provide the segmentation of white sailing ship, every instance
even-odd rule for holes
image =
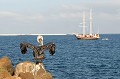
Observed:
[[[93,22],[92,14],[92,10],[90,10],[90,33],[88,34],[87,35],[85,31],[86,31],[85,27],[86,28],[85,15],[84,11],[83,14],[83,24],[82,22],[83,26],[82,25],[83,29],[83,33],[81,34],[75,34],[75,35],[77,39],[88,40],[96,40],[100,38],[100,35],[98,34],[93,34],[92,31],[92,27],[93,23],[92,20]]]

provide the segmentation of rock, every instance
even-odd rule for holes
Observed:
[[[25,73],[20,73],[19,76],[21,79],[34,79],[34,77],[32,73],[27,72]]]
[[[14,69],[14,68],[10,59],[6,56],[0,59],[0,69],[2,67],[6,69],[11,75],[13,75]]]
[[[48,72],[46,71],[44,66],[43,63],[41,63],[35,64],[34,62],[24,61],[26,62],[22,62],[18,64],[17,65],[15,69],[15,76],[21,77],[23,79],[52,79],[52,75]]]
[[[52,74],[45,70],[45,68],[43,64],[44,63],[37,63],[37,64],[33,62],[27,61],[22,62],[16,65],[15,71],[14,72],[14,68],[10,60],[6,55],[5,57],[1,58],[0,61],[0,79],[52,79]]]
[[[22,79],[20,77],[12,76],[11,77],[7,77],[4,79]]]
[[[46,72],[40,75],[39,74],[35,76],[35,79],[53,79],[52,76],[53,75],[48,72]]]
[[[0,79],[6,78],[7,77],[11,77],[10,73],[4,68],[2,67],[0,67]]]
[[[22,79],[19,77],[12,76],[14,72],[14,68],[12,64],[10,59],[6,56],[0,59],[0,79]]]
[[[52,74],[48,72],[44,73],[41,77],[41,79],[52,79]]]
[[[33,62],[25,61],[23,62],[22,62],[16,65],[15,72],[15,76],[19,76],[20,73],[24,73],[28,72],[33,74],[34,76],[33,70],[35,66],[35,63]]]
[[[45,67],[44,67],[43,63],[40,63],[36,64],[36,65],[34,69],[35,75],[43,75],[41,74],[46,73]]]

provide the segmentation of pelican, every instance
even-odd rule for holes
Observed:
[[[35,60],[40,60],[44,59],[44,52],[45,50],[49,50],[49,51],[52,56],[55,52],[55,44],[52,42],[46,43],[48,44],[43,45],[43,36],[39,35],[37,37],[37,41],[40,45],[39,46],[35,46],[35,45],[29,43],[25,43],[25,42],[20,44],[21,53],[23,54],[27,53],[27,48],[29,48],[33,50],[33,55]]]

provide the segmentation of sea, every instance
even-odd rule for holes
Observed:
[[[46,44],[50,42],[54,42],[56,46],[56,50],[54,56],[50,55],[49,51],[47,49],[44,53],[45,57],[46,58],[42,61],[47,71],[48,71],[53,75],[53,79],[120,79],[120,34],[101,34],[100,36],[101,38],[97,40],[77,40],[75,36],[73,35],[43,35],[44,40],[44,44]],[[28,61],[35,62],[31,48],[27,50],[29,51],[25,54],[21,54],[20,45],[20,43],[25,42],[27,42],[37,46],[38,45],[39,45],[37,41],[37,35],[21,35],[17,36],[0,36],[0,57],[8,56],[11,60],[14,66],[14,67],[19,63],[24,61]]]

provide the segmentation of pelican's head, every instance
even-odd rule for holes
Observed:
[[[39,35],[38,34],[37,41],[40,45],[43,45],[43,36]]]

